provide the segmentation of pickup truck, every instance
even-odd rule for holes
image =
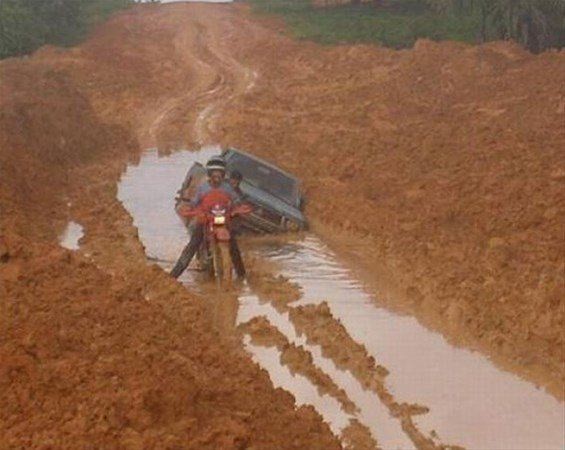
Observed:
[[[239,171],[243,177],[240,187],[243,193],[244,201],[252,205],[254,211],[242,218],[242,225],[246,230],[258,233],[270,233],[305,230],[308,224],[303,213],[304,199],[298,179],[270,163],[246,152],[232,148],[228,148],[222,152],[228,172],[235,170]],[[206,169],[201,163],[194,163],[187,173],[179,193],[184,193],[184,197],[192,198],[200,184],[206,182]]]

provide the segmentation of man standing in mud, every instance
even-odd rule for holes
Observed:
[[[230,246],[230,253],[237,275],[241,279],[246,276],[245,269],[239,248],[235,239],[239,236],[241,229],[240,219],[236,217],[232,219],[232,234],[235,244]],[[231,170],[229,176],[229,183],[238,196],[240,202],[244,199],[244,194],[240,187],[241,182],[243,178],[242,174],[237,170]]]
[[[197,190],[193,200],[191,200],[190,204],[192,208],[198,207],[205,196],[212,194],[216,191],[220,191],[228,195],[233,203],[238,203],[241,199],[230,183],[225,181],[226,168],[225,163],[221,156],[211,158],[207,163],[206,167],[208,175],[208,182],[201,185]],[[178,278],[188,266],[201,244],[204,238],[204,224],[197,222],[194,223],[190,241],[183,250],[177,262],[171,271],[171,275],[175,278]],[[233,264],[238,278],[245,278],[245,270],[235,235],[230,241],[230,252]]]
[[[243,193],[240,187],[241,182],[243,178],[242,173],[237,170],[233,170],[231,171],[230,172],[229,179],[229,183],[237,194],[242,199],[244,194]]]

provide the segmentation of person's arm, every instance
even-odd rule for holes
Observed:
[[[195,194],[194,197],[190,203],[191,207],[195,208],[199,206],[205,193],[205,185],[200,185],[197,189]]]
[[[186,180],[181,189],[179,192],[180,196],[180,199],[184,201],[190,201],[190,199],[188,195],[193,178],[191,175],[188,180]]]

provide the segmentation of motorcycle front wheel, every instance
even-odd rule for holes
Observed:
[[[232,265],[229,247],[229,242],[225,242],[214,242],[211,249],[212,255],[214,274],[216,281],[219,285],[226,281],[231,283],[232,275]]]

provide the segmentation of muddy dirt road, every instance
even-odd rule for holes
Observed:
[[[554,52],[534,57],[505,42],[477,48],[456,44],[419,42],[414,50],[400,52],[363,46],[328,48],[294,42],[278,32],[280,25],[254,19],[241,5],[143,5],[114,17],[81,46],[67,50],[45,48],[29,59],[0,62],[0,207],[1,385],[0,440],[6,448],[75,447],[235,449],[434,448],[459,445],[474,448],[562,447],[563,317],[562,224],[564,175],[560,150],[565,143],[565,55]],[[184,236],[177,224],[158,225],[171,211],[162,201],[176,182],[167,170],[184,171],[191,158],[175,150],[219,143],[240,146],[276,161],[304,178],[315,234],[294,241],[246,242],[252,274],[247,288],[219,297],[193,276],[180,286],[146,256],[170,261]],[[480,350],[482,354],[452,347],[449,342]],[[434,362],[417,356],[429,350]],[[434,379],[446,388],[434,393]],[[484,383],[478,388],[468,372]]]
[[[346,435],[345,429],[352,420],[384,449],[432,448],[446,443],[463,445],[467,448],[558,448],[561,444],[562,403],[511,374],[498,370],[481,355],[452,347],[444,339],[420,326],[413,318],[399,316],[376,306],[373,298],[344,262],[313,233],[303,235],[241,239],[251,268],[249,282],[223,297],[196,270],[188,271],[180,280],[191,290],[198,290],[206,298],[215,299],[212,314],[217,327],[229,336],[236,324],[250,340],[246,347],[275,383],[292,393],[299,403],[314,405],[337,435]],[[203,163],[220,149],[211,145],[200,150],[177,151],[168,156],[159,156],[156,149],[144,152],[140,162],[127,168],[119,184],[118,197],[132,216],[148,256],[169,271],[186,242],[186,230],[172,207],[172,200],[189,167],[196,161]]]

